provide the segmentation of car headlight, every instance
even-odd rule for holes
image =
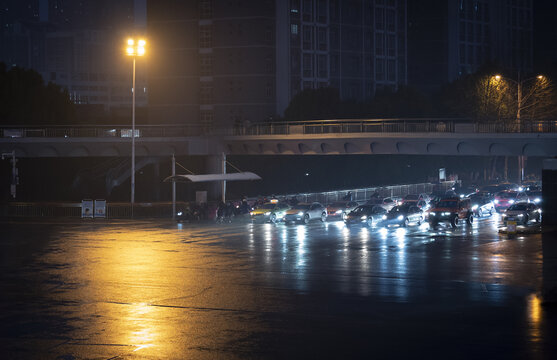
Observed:
[[[396,218],[399,220],[403,220],[404,216],[400,215]]]
[[[264,215],[267,216],[271,214],[271,212],[265,212]]]
[[[517,217],[522,218],[520,217],[524,217],[524,214],[518,214]]]
[[[299,216],[303,216],[304,214],[304,212],[298,212],[297,216],[298,215]]]
[[[509,199],[509,204],[514,204],[515,201],[511,199],[510,201]]]
[[[497,200],[496,198],[494,201],[495,204],[498,204],[499,202],[498,198]]]
[[[464,194],[460,194],[460,198],[464,198]]]
[[[502,214],[503,219],[504,218],[507,217],[507,214]]]
[[[342,210],[338,210],[334,213],[337,214],[341,214],[342,212]]]
[[[472,206],[472,210],[474,210],[478,209],[479,206],[477,204]]]
[[[519,190],[520,191],[524,191],[524,188],[523,187],[519,187],[518,191]]]
[[[434,216],[437,214],[434,212],[430,212],[429,214],[430,216]]]
[[[539,198],[535,198],[534,201],[536,203],[538,203],[542,200]]]
[[[366,217],[368,216],[364,215],[360,217],[361,220],[365,220],[368,218]]]
[[[248,213],[252,216],[256,214],[252,211],[251,211]]]
[[[177,216],[182,216],[183,212],[182,214],[182,211],[179,211],[177,214]]]
[[[386,214],[385,216],[384,214],[382,217],[382,220],[386,220],[387,218]]]
[[[442,216],[449,216],[450,214],[450,212],[444,212],[443,211]]]

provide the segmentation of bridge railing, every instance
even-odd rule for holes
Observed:
[[[354,119],[272,122],[238,125],[232,130],[232,135],[284,135],[309,134],[356,133],[557,133],[557,120],[532,121],[524,120],[517,122],[516,120],[496,122],[477,122],[470,119],[449,119],[445,118],[427,119],[419,119]]]
[[[14,125],[0,127],[0,137],[17,138],[48,137],[50,138],[67,137],[110,138],[130,138],[132,133],[131,125],[102,125],[64,126],[60,125],[44,126],[20,126]],[[136,126],[136,137],[183,137],[205,135],[210,130],[206,124],[198,124],[178,125],[173,124],[169,125],[142,125]]]
[[[357,133],[557,133],[557,120],[532,121],[528,120],[523,120],[519,122],[512,120],[493,122],[477,122],[470,119],[430,118],[410,118],[406,119],[349,119],[267,122],[262,122],[250,124],[239,124],[231,128],[217,129],[206,124],[200,124],[140,125],[136,126],[136,137],[182,137],[208,135],[279,135]],[[111,138],[128,138],[132,137],[130,125],[34,126],[17,126],[0,126],[0,137],[7,138],[22,138],[45,137],[53,138],[66,137]]]

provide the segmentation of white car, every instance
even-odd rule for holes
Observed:
[[[310,204],[308,203],[300,203],[287,210],[282,220],[286,223],[293,222],[300,222],[305,224],[309,223],[312,219],[318,219],[324,222],[327,218],[327,210],[321,203],[315,202]]]

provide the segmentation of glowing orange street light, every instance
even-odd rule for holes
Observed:
[[[135,98],[136,94],[135,87],[135,79],[136,57],[145,55],[145,49],[146,41],[142,39],[136,40],[130,37],[127,41],[126,55],[133,57],[132,86],[132,135],[131,133],[132,141],[132,148],[131,171],[131,214],[133,218],[133,211],[135,199]]]

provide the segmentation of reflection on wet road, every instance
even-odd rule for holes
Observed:
[[[50,223],[42,222],[2,223],[6,231],[2,239],[0,314],[0,345],[6,358],[98,359],[121,358],[157,359],[162,358],[278,358],[357,357],[372,353],[380,357],[404,357],[419,354],[432,358],[441,357],[461,358],[482,357],[550,358],[554,325],[541,306],[535,291],[541,284],[542,261],[540,235],[520,236],[510,239],[497,233],[497,215],[454,230],[443,226],[431,230],[427,224],[405,228],[347,227],[340,222],[312,223],[308,225],[260,224],[177,224],[170,222],[127,221]]]

